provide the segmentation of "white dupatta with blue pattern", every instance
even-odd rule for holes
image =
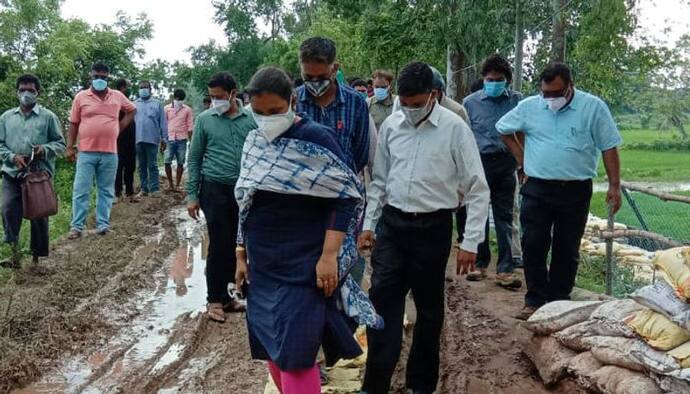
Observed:
[[[340,281],[340,299],[338,305],[343,308],[347,315],[357,320],[359,324],[380,329],[383,325],[383,319],[376,313],[373,306],[367,296],[349,273],[358,259],[356,240],[358,226],[363,214],[363,185],[354,172],[333,153],[320,145],[306,141],[288,138],[278,138],[270,143],[259,130],[254,130],[248,135],[243,149],[241,171],[235,190],[235,195],[239,205],[239,220],[238,243],[244,244],[243,225],[249,212],[255,192],[259,190],[280,193],[305,195],[324,198],[350,198],[358,200],[355,217],[351,221],[338,257],[338,269]]]

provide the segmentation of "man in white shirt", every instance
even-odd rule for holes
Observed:
[[[369,187],[367,213],[359,243],[360,250],[374,249],[371,262],[373,270],[370,298],[386,323],[383,330],[368,330],[369,353],[362,392],[370,394],[388,393],[392,375],[398,360],[401,348],[405,296],[411,289],[418,313],[411,353],[407,365],[407,387],[414,393],[433,393],[438,382],[440,334],[443,325],[445,270],[452,242],[453,210],[463,203],[468,207],[468,219],[457,259],[457,273],[465,273],[474,268],[478,244],[484,240],[484,226],[488,215],[489,193],[476,143],[469,127],[460,117],[438,104],[433,87],[433,75],[429,65],[422,63],[411,63],[401,71],[398,82],[401,110],[395,112],[384,121],[379,132],[372,181]]]

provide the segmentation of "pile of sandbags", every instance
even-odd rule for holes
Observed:
[[[657,253],[653,263],[659,270],[661,279],[656,283],[639,289],[627,299],[608,301],[556,301],[543,306],[522,326],[528,331],[521,339],[523,349],[536,366],[545,384],[553,384],[567,376],[571,376],[584,387],[589,390],[605,393],[690,393],[690,246]]]
[[[608,231],[608,223],[607,219],[601,218],[590,214],[585,228],[585,235],[592,237],[598,236],[601,231]],[[620,223],[614,223],[614,230],[623,230],[629,228],[625,225]]]
[[[624,243],[613,242],[613,255],[617,264],[626,266],[632,270],[635,279],[640,279],[652,282],[654,276],[653,261],[655,257],[655,252],[648,251],[644,249]],[[585,232],[580,245],[580,250],[583,254],[594,257],[606,257],[606,240],[601,238],[601,232],[608,230],[608,224],[606,220],[590,214]],[[628,228],[624,224],[614,223],[614,230],[622,230]]]

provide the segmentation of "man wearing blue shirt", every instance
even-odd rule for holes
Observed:
[[[517,164],[514,158],[502,140],[496,128],[496,122],[504,115],[514,108],[522,98],[522,94],[511,89],[512,73],[510,64],[501,55],[495,54],[487,58],[482,65],[483,88],[466,97],[463,104],[468,113],[470,126],[475,136],[479,150],[486,179],[491,191],[491,205],[495,226],[498,249],[496,284],[512,289],[521,287],[522,283],[513,273],[515,266],[511,250],[513,213]],[[467,275],[467,279],[473,281],[484,280],[487,276],[487,269],[492,257],[489,244],[489,220],[486,224],[486,238],[479,246],[477,260],[477,269]],[[458,215],[458,229],[463,228],[466,214],[463,206]],[[463,233],[459,229],[457,234]]]
[[[602,152],[609,183],[606,201],[616,213],[621,205],[620,178],[620,165],[617,147],[623,141],[607,105],[601,99],[583,91],[575,89],[569,68],[561,63],[551,63],[540,75],[541,95],[527,98],[497,122],[496,128],[503,136],[503,140],[515,156],[519,165],[524,165],[525,182],[522,188],[521,222],[523,231],[523,255],[527,288],[524,309],[515,317],[526,321],[537,308],[548,302],[569,299],[575,280],[579,259],[579,248],[587,220],[592,192],[592,178],[596,176],[600,152]],[[545,262],[551,246],[551,263],[548,268]]]
[[[341,146],[348,157],[348,164],[359,174],[369,162],[369,111],[366,101],[358,92],[347,86],[336,81],[336,76],[339,66],[336,60],[336,50],[335,43],[330,39],[319,37],[314,37],[306,40],[300,46],[299,54],[301,71],[304,84],[297,89],[297,112],[306,114],[313,120],[332,129],[337,133]]]
[[[136,132],[136,148],[141,186],[141,191],[140,196],[157,195],[160,189],[159,182],[159,176],[157,159],[159,148],[163,153],[167,140],[167,119],[163,105],[156,99],[152,98],[151,85],[149,81],[142,81],[139,85],[139,97],[135,102],[137,109],[137,113],[135,118]]]

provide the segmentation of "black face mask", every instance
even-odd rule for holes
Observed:
[[[312,81],[308,80],[303,82],[307,90],[315,97],[321,97],[327,92],[330,87],[332,83],[332,79],[325,79],[321,80]]]

